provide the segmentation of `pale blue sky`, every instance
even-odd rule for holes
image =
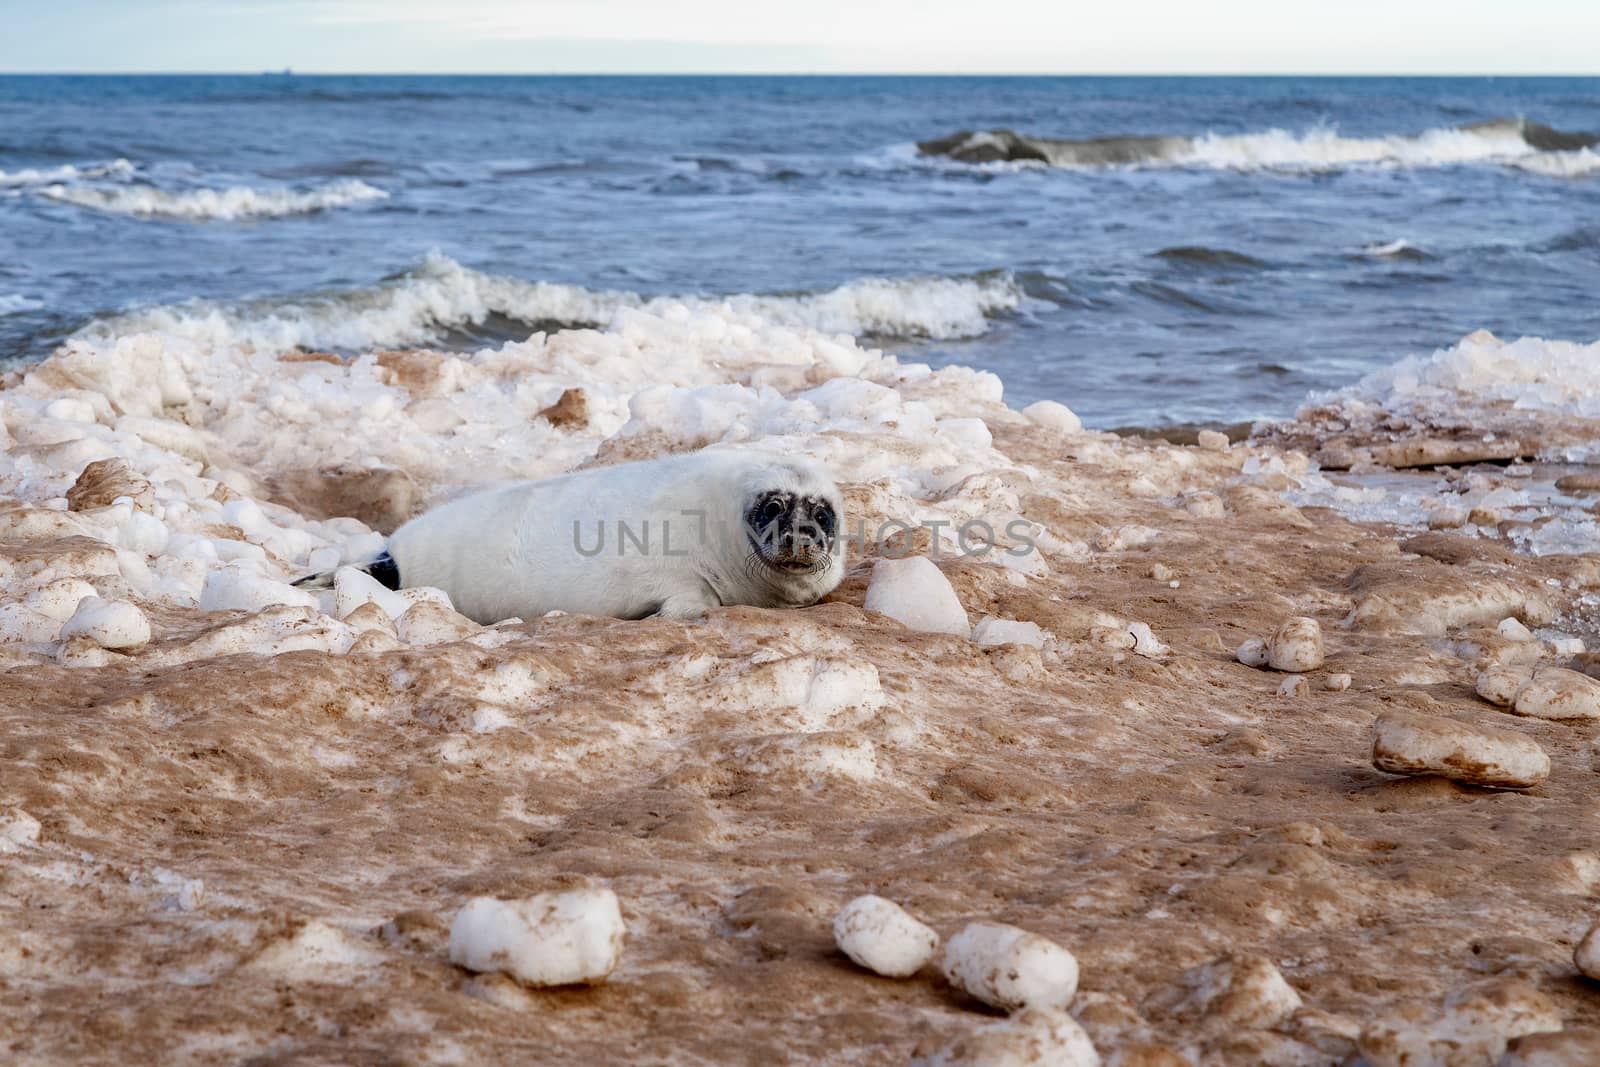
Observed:
[[[811,0],[801,3],[753,0],[9,0],[0,0],[0,72],[263,71],[555,73],[591,72],[1467,73],[1600,74],[1600,3],[1595,0],[1072,0]]]

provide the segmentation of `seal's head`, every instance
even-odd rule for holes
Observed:
[[[775,462],[745,488],[743,507],[743,523],[751,564],[782,584],[816,585],[815,598],[829,592],[842,576],[844,559],[842,496],[823,468],[807,460],[789,459]]]

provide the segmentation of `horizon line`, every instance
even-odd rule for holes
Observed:
[[[1325,71],[1303,72],[1273,71],[1015,71],[886,71],[748,70],[508,71],[406,71],[296,70],[291,66],[278,69],[222,70],[0,70],[0,77],[482,77],[796,77],[1007,78],[1485,78],[1562,79],[1583,78],[1600,80],[1600,72],[1449,71],[1445,72],[1387,71]]]

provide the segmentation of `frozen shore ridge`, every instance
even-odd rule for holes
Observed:
[[[1600,962],[1585,934],[1600,915],[1600,840],[1594,831],[1600,700],[1593,622],[1600,582],[1588,448],[1600,435],[1590,384],[1600,348],[1476,335],[1328,398],[1244,443],[1202,432],[1194,445],[1084,431],[1061,404],[1010,410],[993,375],[927,367],[727,307],[620,309],[607,329],[566,331],[468,355],[409,350],[337,355],[155,333],[78,340],[0,382],[0,1032],[6,1063],[441,1063],[1336,1065],[1468,1067],[1600,1063]],[[838,477],[852,525],[906,524],[853,552],[849,577],[824,604],[793,612],[722,608],[698,623],[557,616],[479,627],[427,589],[391,594],[351,578],[318,595],[287,583],[375,552],[384,529],[466,487],[723,444],[816,457]]]

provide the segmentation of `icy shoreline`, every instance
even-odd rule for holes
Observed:
[[[539,1054],[576,1063],[619,1058],[898,1063],[1031,1036],[1023,1016],[979,1039],[985,1019],[926,971],[893,985],[852,969],[833,947],[832,917],[847,900],[878,893],[952,934],[972,921],[1008,924],[1066,946],[1082,970],[1069,1010],[1107,1063],[1395,1063],[1416,1044],[1492,1064],[1512,1040],[1565,1023],[1580,1058],[1600,1013],[1571,964],[1600,888],[1600,856],[1588,838],[1592,723],[1503,708],[1481,695],[1480,676],[1508,670],[1557,694],[1584,690],[1552,669],[1593,669],[1579,633],[1600,589],[1600,566],[1543,531],[1578,518],[1591,490],[1570,482],[1555,520],[1510,467],[1415,475],[1456,502],[1426,504],[1367,465],[1346,485],[1307,459],[1342,433],[1385,445],[1435,433],[1428,411],[1464,418],[1443,392],[1400,410],[1393,392],[1307,410],[1295,441],[1160,443],[1082,431],[1060,405],[1009,410],[994,376],[956,367],[934,371],[833,336],[723,306],[620,309],[607,330],[566,331],[468,355],[376,350],[350,360],[148,334],[75,342],[0,387],[0,908],[0,985],[19,1008],[0,1021],[0,1046],[24,1062],[74,1062],[117,1055],[183,1063],[406,1054],[434,1064]],[[318,597],[288,585],[294,575],[367,554],[404,515],[470,486],[720,444],[811,455],[835,471],[853,518],[1026,523],[1037,552],[963,559],[921,526],[900,546],[929,557],[896,593],[864,557],[829,602],[800,612],[719,609],[701,624],[560,617],[480,628],[425,591],[390,597],[351,584]],[[602,988],[546,991],[452,965],[448,927],[468,901],[582,889],[616,893],[628,944]],[[1373,729],[1382,722],[1385,768],[1492,741],[1513,755],[1496,792],[1373,768]],[[1284,652],[1274,671],[1238,662],[1242,644],[1309,630],[1317,655]],[[1435,366],[1493,370],[1481,336]],[[947,583],[952,602],[920,614],[930,583]],[[1519,553],[1519,530],[1552,540],[1544,554]],[[1581,416],[1522,406],[1524,420]],[[1519,374],[1546,350],[1522,342]]]

